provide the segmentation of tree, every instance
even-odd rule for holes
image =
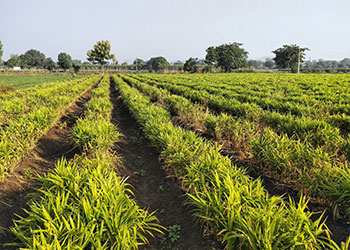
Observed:
[[[2,57],[3,55],[3,45],[0,39],[0,65],[4,64],[3,63]]]
[[[168,61],[163,57],[159,56],[160,57],[155,57],[150,59],[146,64],[148,70],[151,71],[161,71],[166,69],[169,65]]]
[[[210,47],[206,50],[207,54],[205,60],[206,63],[210,65],[216,65],[223,69],[226,72],[230,72],[234,69],[240,68],[248,66],[247,60],[248,52],[239,47],[243,44],[234,42],[236,43],[225,44],[215,47]]]
[[[113,60],[114,65],[116,63],[116,59],[114,54],[111,54],[111,46],[109,41],[107,40],[101,40],[103,41],[98,41],[93,47],[93,49],[88,51],[87,54],[87,60],[93,63],[94,64],[101,64],[102,66],[102,70],[104,69],[104,65],[109,61],[107,60]]]
[[[341,67],[345,68],[349,68],[350,66],[350,58],[345,58],[339,62],[340,66]]]
[[[11,55],[9,60],[5,62],[5,65],[8,67],[17,67],[21,65],[21,60],[20,56],[16,55]]]
[[[57,65],[50,57],[46,59],[45,62],[45,69],[49,69],[47,70],[51,71],[57,68]]]
[[[133,63],[133,65],[135,65],[137,71],[144,68],[145,67],[145,63],[144,60],[137,58],[136,58]]]
[[[66,53],[62,52],[58,55],[58,63],[57,61],[58,66],[64,70],[65,71],[71,67],[72,67],[72,60],[70,55]]]
[[[25,54],[21,55],[20,54],[21,62],[21,66],[24,67],[32,67],[43,68],[45,67],[45,63],[46,57],[43,53],[37,50],[31,49],[32,50],[28,50]]]
[[[289,68],[292,73],[297,73],[298,69],[298,63],[304,62],[305,56],[305,51],[310,49],[306,48],[302,48],[296,45],[283,45],[283,47],[279,48],[274,51],[272,51],[275,55],[276,56],[272,59],[274,60],[276,65],[280,68]]]
[[[198,71],[197,63],[198,59],[199,58],[194,58],[190,57],[185,63],[183,67],[183,70],[186,72],[194,73]]]
[[[215,65],[215,64],[217,60],[217,53],[215,47],[212,46],[206,49],[206,51],[207,53],[205,59],[205,63],[209,65]]]
[[[72,66],[75,73],[78,73],[80,71],[82,63],[80,60],[75,59],[75,60],[72,61]]]
[[[248,65],[256,69],[260,69],[263,68],[263,61],[257,60],[248,60]]]
[[[266,58],[264,63],[264,67],[271,69],[275,67],[275,65],[274,60],[273,62],[270,58]]]

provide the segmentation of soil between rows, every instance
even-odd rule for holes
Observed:
[[[297,204],[300,198],[300,194],[292,186],[280,183],[266,175],[256,167],[254,161],[240,157],[236,152],[222,148],[221,154],[230,158],[233,164],[241,168],[246,170],[248,175],[254,179],[260,178],[266,191],[273,196],[284,196],[287,203],[288,201],[288,196],[292,198]],[[350,234],[350,222],[348,219],[340,218],[334,218],[333,213],[330,208],[311,199],[308,204],[308,209],[315,214],[310,219],[318,219],[320,214],[324,212],[323,218],[326,219],[326,224],[332,233],[332,239],[339,244],[346,241]],[[184,123],[178,115],[170,112],[174,126],[179,126],[186,130],[190,130],[202,137],[208,140],[215,142],[211,135],[198,130],[190,124]],[[151,102],[156,103],[160,107],[168,111],[167,107],[153,98],[150,98]],[[140,92],[147,96],[148,95],[140,90]]]
[[[167,175],[166,171],[162,168],[158,151],[156,149],[144,135],[136,120],[131,115],[128,108],[123,103],[122,98],[115,90],[113,82],[111,85],[111,100],[114,107],[112,120],[117,126],[123,137],[121,141],[117,143],[117,147],[118,155],[121,156],[125,167],[120,173],[128,177],[127,182],[131,184],[137,203],[143,208],[151,212],[155,211],[155,215],[159,220],[160,224],[168,228],[170,226],[179,225],[181,229],[179,231],[179,238],[173,245],[166,232],[164,235],[157,234],[155,239],[150,237],[150,245],[145,245],[140,249],[176,249],[207,250],[223,249],[215,240],[203,236],[202,229],[199,223],[191,214],[191,208],[184,204],[186,199],[182,190],[176,179]]]
[[[66,110],[65,113],[47,133],[39,139],[36,145],[21,161],[18,166],[11,175],[7,177],[5,181],[0,183],[0,249],[17,249],[14,247],[7,246],[4,244],[14,242],[16,239],[9,229],[14,225],[13,220],[17,218],[16,214],[22,216],[26,216],[23,210],[28,208],[27,203],[29,199],[27,195],[33,192],[39,187],[39,182],[34,178],[38,175],[44,175],[53,169],[57,161],[63,157],[69,160],[77,153],[80,153],[71,139],[70,134],[71,129],[79,118],[84,116],[85,104],[89,101],[91,88],[77,99],[77,101]]]
[[[243,159],[236,155],[238,154],[229,150],[222,149],[221,154],[230,158],[233,164],[245,170],[250,177],[254,179],[260,178],[266,191],[273,196],[284,196],[286,202],[288,202],[288,197],[291,197],[296,204],[297,204],[300,198],[300,194],[291,185],[283,184],[267,176],[254,165],[254,161]],[[350,221],[343,218],[334,218],[333,213],[330,208],[313,200],[309,200],[308,206],[308,210],[314,213],[311,219],[317,220],[320,214],[324,212],[323,218],[326,219],[326,224],[332,234],[332,239],[339,244],[346,241],[350,234]],[[216,141],[209,135],[196,130],[191,124],[184,124],[181,119],[177,115],[170,112],[171,114],[173,124],[194,132],[199,136],[214,142]],[[161,107],[168,111],[166,107],[154,100],[151,101],[157,104]]]

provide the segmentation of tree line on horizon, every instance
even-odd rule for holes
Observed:
[[[297,45],[285,45],[273,51],[275,57],[271,59],[266,57],[265,61],[259,60],[248,60],[248,52],[242,47],[242,43],[233,42],[233,43],[224,44],[217,46],[211,46],[206,49],[206,54],[205,59],[200,59],[191,57],[184,62],[178,61],[172,64],[167,61],[165,57],[160,56],[150,58],[147,62],[137,57],[130,66],[126,62],[121,64],[122,67],[138,71],[142,70],[146,70],[150,72],[159,72],[167,70],[172,66],[176,69],[191,73],[202,72],[210,72],[220,69],[224,72],[231,72],[238,69],[286,69],[294,74],[299,71],[298,67],[307,72],[307,70],[313,70],[317,72],[317,69],[346,69],[350,68],[350,58],[345,58],[341,61],[321,59],[317,61],[305,61],[305,52],[310,49],[301,47]],[[97,41],[92,50],[87,51],[87,61],[73,60],[67,52],[62,52],[58,55],[56,63],[51,57],[47,58],[44,53],[34,49],[29,50],[23,54],[19,55],[12,55],[5,63],[2,59],[3,51],[3,46],[0,40],[0,66],[3,65],[7,67],[36,68],[46,69],[51,71],[58,69],[66,70],[72,69],[77,73],[82,66],[102,65],[102,71],[105,65],[118,65],[115,55],[111,53],[111,43],[107,40]]]

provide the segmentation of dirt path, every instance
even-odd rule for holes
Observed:
[[[5,181],[0,183],[0,249],[16,249],[3,244],[15,241],[15,237],[11,234],[10,229],[13,225],[13,220],[16,219],[16,214],[21,215],[25,215],[23,208],[27,208],[26,202],[28,201],[27,194],[32,192],[39,186],[38,182],[34,179],[38,174],[42,175],[50,171],[58,160],[63,157],[70,159],[79,151],[75,146],[70,137],[70,132],[75,123],[78,118],[83,116],[86,102],[90,99],[90,90],[84,93],[74,104],[67,109],[65,113],[60,119],[44,136],[40,138],[35,147],[27,156],[23,158],[19,165],[11,175]]]
[[[166,175],[159,160],[159,154],[157,151],[144,136],[142,131],[130,114],[128,109],[123,103],[122,99],[114,89],[113,82],[111,85],[111,100],[114,106],[113,117],[113,121],[118,127],[120,131],[124,136],[122,141],[117,144],[118,155],[122,157],[126,169],[122,172],[129,177],[128,181],[132,186],[137,201],[140,206],[151,211],[156,211],[156,215],[162,225],[168,228],[172,228],[170,234],[161,235],[157,235],[155,239],[150,239],[151,243],[150,245],[142,247],[142,249],[177,249],[206,250],[222,249],[222,247],[213,239],[203,237],[202,231],[200,226],[190,212],[191,208],[184,206],[185,198],[184,193],[181,189],[176,179]],[[171,239],[176,239],[178,235],[179,239],[172,243]]]

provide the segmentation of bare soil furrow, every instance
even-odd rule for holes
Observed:
[[[172,176],[170,172],[163,169],[159,154],[156,148],[152,146],[149,140],[144,137],[142,130],[138,125],[136,121],[131,115],[128,109],[123,103],[122,99],[115,90],[113,83],[111,84],[111,100],[114,106],[114,110],[112,120],[118,126],[119,130],[123,135],[122,141],[117,144],[118,155],[122,157],[125,169],[121,170],[121,174],[128,177],[128,182],[132,185],[136,200],[141,207],[147,209],[151,212],[155,211],[155,214],[159,220],[161,225],[171,229],[171,236],[169,232],[162,235],[156,235],[156,239],[150,239],[150,244],[141,248],[145,249],[179,249],[204,250],[223,249],[215,240],[203,236],[202,229],[199,222],[191,214],[191,208],[185,205],[185,195],[180,186],[177,179]],[[171,239],[174,234],[178,234],[179,238],[173,244]]]

